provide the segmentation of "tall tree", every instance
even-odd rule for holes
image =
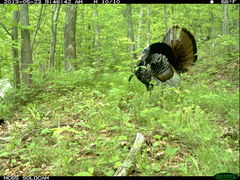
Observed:
[[[229,30],[228,19],[228,4],[225,4],[223,8],[223,13],[222,28],[222,33],[225,34],[229,34]]]
[[[96,61],[99,62],[99,40],[100,30],[98,22],[98,8],[97,4],[93,6],[93,13],[94,23],[93,21],[94,25],[94,30],[95,34],[94,43],[94,48],[96,53],[95,58]]]
[[[28,5],[26,4],[22,4],[24,5],[20,5],[20,10],[21,28],[21,64],[22,78],[22,82],[26,85],[30,85],[32,81],[31,66],[30,66],[32,63],[32,51],[30,43],[30,37],[29,22]]]
[[[126,7],[126,16],[128,28],[128,37],[130,41],[130,45],[129,46],[131,53],[131,58],[134,59],[136,58],[135,49],[134,34],[132,20],[132,8],[131,4],[127,4]]]
[[[164,20],[165,28],[165,32],[169,31],[168,30],[168,21],[167,8],[166,4],[163,4],[164,14]]]
[[[74,63],[70,62],[71,61],[77,59],[76,52],[76,22],[77,10],[77,6],[74,4],[70,4],[72,5],[67,5],[66,10],[66,18],[64,36],[64,42],[65,66],[65,70],[70,71],[75,69],[75,67]]]
[[[172,9],[172,17],[171,15],[172,19],[173,24],[175,24],[174,15],[174,6],[173,3],[171,7]]]
[[[151,45],[150,44],[150,37],[151,39],[150,34],[150,18],[151,14],[150,16],[151,13],[150,6],[148,6],[147,11],[147,26],[145,27],[147,27],[146,31],[147,37],[147,46]]]
[[[141,6],[139,14],[138,26],[138,30],[137,43],[137,49],[141,48],[141,42],[142,34],[141,36],[142,32],[143,17],[144,11],[143,6]]]
[[[18,31],[19,15],[19,9],[13,11],[13,18],[12,35],[12,39],[13,43],[12,48],[13,61],[14,67],[14,88],[19,89],[20,87],[20,67],[19,60],[18,45]]]
[[[1,66],[0,67],[0,79],[2,79],[2,75]],[[4,62],[3,61],[3,57],[1,55],[0,59],[0,63]]]
[[[214,24],[215,20],[213,11],[210,11],[211,27],[211,32],[209,33],[211,38],[215,37],[214,36],[214,30],[215,32]]]
[[[240,17],[238,16],[234,17],[236,18],[236,26],[238,29],[238,31],[236,32],[240,33],[238,32],[239,30],[239,25]],[[237,4],[236,6],[236,10],[238,13],[239,14],[240,9],[240,5]]]
[[[60,8],[60,4],[56,4],[52,13],[51,26],[51,35],[50,50],[49,61],[50,67],[54,67],[55,61],[55,51],[56,45],[57,33],[57,29],[58,19]]]
[[[34,49],[34,45],[36,40],[37,32],[38,34],[38,29],[39,29],[42,16],[42,13],[44,5],[42,4],[40,9],[39,12],[38,18],[36,26],[34,33],[32,42],[31,46],[32,52]]]
[[[9,32],[6,26],[1,22],[0,21],[0,25],[11,38],[12,40],[12,50],[13,62],[14,78],[13,76],[14,82],[14,88],[20,88],[20,69],[19,60],[18,45],[18,28],[19,16],[19,12],[18,5],[16,9],[16,10],[13,11],[12,20],[13,23],[12,28],[12,32]],[[1,77],[1,70],[0,72],[0,79]],[[3,56],[2,59],[1,58],[0,63],[3,59]]]

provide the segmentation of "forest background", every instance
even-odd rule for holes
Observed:
[[[141,132],[145,138],[145,143],[141,153],[137,154],[134,165],[129,173],[136,176],[195,175],[212,175],[222,172],[239,173],[239,4],[191,4],[164,4],[78,5],[39,5],[0,5],[0,78],[3,86],[6,81],[11,83],[13,88],[9,89],[0,100],[0,129],[0,175],[102,175],[113,176],[129,152],[137,132]],[[182,75],[183,80],[180,87],[156,87],[151,95],[135,77],[129,85],[128,79],[143,48],[152,43],[161,41],[167,30],[176,24],[190,30],[195,37],[198,48],[198,60],[193,68],[187,73]]]

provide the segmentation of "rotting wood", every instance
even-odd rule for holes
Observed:
[[[14,138],[15,137],[0,137],[0,140],[8,141]]]
[[[142,146],[144,142],[144,137],[141,133],[137,133],[136,138],[132,147],[130,151],[128,156],[126,158],[122,164],[115,173],[114,176],[126,176],[128,175],[130,170],[133,165],[133,163],[135,159],[137,153],[138,153]]]

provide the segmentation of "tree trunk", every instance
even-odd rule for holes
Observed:
[[[229,5],[225,4],[223,10],[223,18],[224,16],[222,23],[222,30],[223,34],[229,34],[228,18],[228,6]]]
[[[141,48],[141,42],[142,34],[141,36],[142,31],[143,17],[144,12],[143,9],[143,5],[140,9],[139,17],[138,28],[138,36],[137,43],[138,41],[137,45],[137,49]]]
[[[73,62],[70,62],[77,59],[76,52],[76,22],[77,10],[77,6],[74,4],[70,4],[72,5],[67,5],[66,10],[66,18],[64,36],[64,41],[65,65],[65,70],[70,71],[75,69],[75,66]]]
[[[1,66],[0,67],[0,79],[2,79],[2,75]],[[0,63],[4,62],[3,61],[3,57],[1,55],[0,57]]]
[[[148,7],[147,10],[147,30],[146,28],[147,33],[146,31],[147,37],[147,46],[151,45],[150,44],[150,15],[151,11],[150,13],[150,7]]]
[[[32,52],[30,42],[30,32],[28,28],[27,30],[24,26],[29,26],[28,6],[27,4],[26,4],[22,4],[24,5],[20,5],[20,10],[21,24],[23,27],[21,29],[21,64],[22,78],[22,82],[26,85],[30,85],[32,81],[31,67],[30,66],[32,63]]]
[[[20,87],[20,68],[19,61],[18,44],[18,31],[19,15],[19,10],[15,10],[14,12],[13,10],[13,18],[12,35],[12,39],[13,43],[12,48],[13,61],[14,69],[14,88],[19,89]]]
[[[194,19],[194,26],[193,25],[194,28],[193,31],[196,36],[197,33],[198,32],[198,22],[196,18]],[[200,12],[199,9],[196,10],[196,14],[200,14]],[[189,13],[188,13],[188,19],[190,18]],[[188,11],[188,12],[190,12]]]
[[[214,27],[215,18],[214,20],[214,14],[211,10],[210,12],[211,14],[211,31],[210,36],[213,40],[214,35],[215,37],[214,31],[215,33]]]
[[[50,67],[54,67],[55,62],[54,58],[55,60],[55,53],[56,43],[57,33],[57,29],[58,17],[60,9],[60,4],[57,4],[54,9],[53,14],[52,12],[51,28],[51,35],[50,50],[49,61]]]
[[[34,32],[31,48],[33,53],[34,47],[34,46],[36,39],[37,33],[40,26],[41,19],[42,15],[43,7],[44,6],[42,3],[40,10],[39,9],[39,14],[37,24]]]
[[[239,28],[240,24],[239,23],[240,19],[239,16],[236,16],[236,22],[237,32],[239,35]],[[236,10],[239,15],[240,7],[239,9],[240,5],[238,3],[236,6]]]
[[[100,30],[98,22],[98,8],[97,4],[95,5],[94,6],[93,12],[94,22],[94,30],[95,34],[94,43],[94,48],[96,53],[95,56],[95,60],[98,64],[100,60],[99,51],[99,38]]]
[[[174,5],[172,3],[172,20],[173,24],[175,24],[174,19]]]
[[[214,37],[215,35],[214,31],[215,33],[214,23],[215,21],[214,14],[211,10],[210,12],[211,22],[211,28],[210,37],[214,42],[215,39]],[[207,53],[208,49],[211,49],[209,48],[213,49],[210,51],[213,57],[214,55],[215,57],[215,48],[216,47],[212,46],[213,42],[212,43],[204,47],[207,49],[205,50]]]
[[[236,23],[237,31],[236,32],[239,37],[240,31],[240,27],[239,29],[240,23],[239,25],[240,20],[240,16],[236,16]],[[240,5],[238,3],[236,6],[237,13],[239,14],[240,9]],[[236,43],[236,48],[239,49],[239,43]],[[238,38],[238,40],[239,40],[239,39]]]
[[[131,58],[134,59],[136,58],[135,49],[134,34],[133,30],[132,17],[132,9],[131,4],[127,4],[126,7],[126,16],[128,27],[128,37],[130,41],[130,45],[129,46],[131,53]]]
[[[164,20],[165,28],[165,32],[169,31],[168,30],[168,21],[167,8],[166,4],[163,4],[164,12]]]

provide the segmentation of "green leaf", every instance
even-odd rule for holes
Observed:
[[[157,139],[161,139],[163,137],[160,135],[155,135],[154,138]]]
[[[121,161],[117,161],[114,165],[116,167],[120,167],[121,165]]]
[[[42,130],[41,129],[41,134],[46,134],[50,132],[51,132],[51,130],[47,128],[46,128]]]
[[[178,148],[172,148],[169,146],[167,146],[165,151],[167,155],[168,155],[172,156],[176,154],[176,152],[180,149]]]
[[[119,136],[119,140],[126,140],[129,139],[125,136]]]
[[[109,162],[115,162],[119,160],[121,158],[117,155],[115,156],[113,156],[110,160]]]
[[[24,29],[32,31],[35,29],[33,26],[21,26],[22,29]]]
[[[88,172],[81,172],[74,175],[75,176],[94,176]]]
[[[92,168],[91,166],[89,169],[88,167],[88,172],[91,174],[93,174],[94,170],[93,166]]]
[[[10,4],[6,6],[6,9],[11,10],[11,11],[18,10],[18,6],[13,4],[10,5]]]
[[[68,126],[66,127],[58,128],[54,128],[53,135],[59,135],[64,132],[67,131],[72,132],[78,134],[82,133],[81,132],[76,130],[75,129]]]
[[[6,152],[4,152],[0,154],[0,157],[4,157],[8,155],[10,153]]]

